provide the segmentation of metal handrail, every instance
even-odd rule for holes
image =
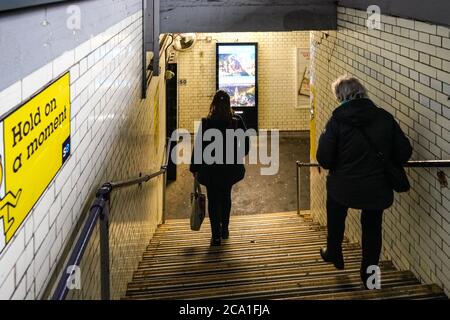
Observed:
[[[73,273],[77,271],[73,267],[79,267],[84,254],[98,221],[100,220],[100,249],[101,271],[101,300],[110,300],[110,282],[109,249],[109,224],[110,198],[112,191],[146,183],[160,176],[164,176],[163,183],[163,203],[162,222],[165,223],[166,215],[166,195],[167,173],[168,165],[170,157],[170,146],[171,140],[168,139],[165,149],[163,164],[158,172],[123,181],[106,183],[100,188],[90,209],[85,223],[76,241],[71,254],[63,270],[63,273],[59,280],[51,300],[64,300],[67,296],[70,290],[69,282],[71,281]]]
[[[164,164],[161,166],[161,170],[157,172],[148,175],[137,177],[139,178],[132,178],[127,180],[107,183],[111,188],[112,189],[111,191],[118,189],[126,188],[131,186],[138,185],[149,182],[149,181],[166,173],[168,166],[170,147],[169,149],[168,145],[164,148],[166,149],[165,156]],[[169,144],[169,139],[168,142]]]
[[[411,161],[407,162],[404,166],[406,168],[445,168],[450,167],[450,160],[423,160],[419,161]],[[300,167],[319,167],[321,166],[317,163],[305,163],[298,161],[297,162],[297,166]]]
[[[94,231],[98,220],[104,206],[104,204],[100,204],[96,206],[94,205],[90,208],[90,212],[87,219],[87,220],[80,234],[69,259],[67,264],[67,268],[62,271],[65,276],[60,279],[53,295],[52,300],[64,300],[68,293],[69,289],[68,283],[70,275],[74,272],[73,266],[79,266],[93,232]],[[96,203],[104,200],[96,198]]]
[[[411,161],[407,162],[404,166],[406,168],[450,168],[450,160],[421,160],[419,161]],[[320,168],[321,166],[317,163],[305,163],[298,161],[296,162],[297,176],[297,211],[300,216],[301,213],[301,168]],[[447,182],[445,176],[446,175],[441,172],[438,173],[438,178],[443,186],[447,185]]]

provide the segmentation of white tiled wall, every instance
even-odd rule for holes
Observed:
[[[69,238],[93,199],[93,194],[101,184],[108,181],[125,179],[159,169],[163,153],[165,125],[162,121],[165,117],[164,79],[154,77],[148,91],[149,99],[141,100],[142,12],[139,11],[78,47],[65,53],[51,63],[36,71],[0,93],[1,109],[2,114],[26,100],[48,83],[70,70],[72,111],[71,120],[72,156],[48,188],[19,231],[0,257],[0,299],[32,299],[41,298],[55,272],[58,263]],[[111,200],[112,210],[110,233],[111,237],[112,290],[115,298],[119,298],[144,249],[161,218],[161,194],[162,180],[160,179],[139,188],[133,188],[115,193]],[[97,272],[99,263],[98,250],[98,234],[96,233],[87,250],[82,266],[83,291],[70,294],[72,298],[98,298],[99,277]],[[159,109],[161,123],[157,126],[154,122],[154,96],[158,85],[160,86]]]
[[[367,87],[374,102],[392,113],[414,145],[413,160],[450,159],[450,30],[446,27],[427,24],[422,22],[382,15],[382,30],[369,30],[366,26],[367,12],[339,7],[338,12],[338,31],[330,31],[327,39],[322,32],[312,32],[313,60],[313,78],[318,94],[317,128],[319,134],[338,104],[331,92],[331,83],[341,74],[352,74],[361,79]],[[408,194],[397,195],[394,207],[385,213],[384,226],[384,258],[393,260],[399,268],[412,270],[422,281],[429,283],[437,283],[450,293],[450,192],[448,188],[442,189],[437,178],[437,170],[414,169],[408,171],[412,182],[412,191]],[[326,173],[312,169],[312,213],[322,223],[326,224],[325,199],[326,195],[325,184]],[[353,212],[348,218],[347,235],[353,240],[360,240],[359,213]]]
[[[258,68],[259,74],[259,128],[264,129],[278,129],[283,131],[304,130],[309,130],[309,109],[297,109],[296,66],[296,48],[309,47],[309,32],[267,32],[265,33],[225,33],[199,34],[200,39],[192,51],[180,53],[178,61],[179,79],[187,79],[187,86],[179,86],[179,115],[180,127],[193,131],[195,122],[208,115],[211,102],[216,90],[216,42],[257,42],[259,46]],[[208,37],[213,38],[211,42],[205,41]]]

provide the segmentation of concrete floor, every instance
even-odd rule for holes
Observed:
[[[278,174],[274,176],[262,176],[260,171],[261,165],[246,165],[247,172],[246,178],[240,183],[233,188],[233,200],[232,215],[248,215],[266,213],[288,212],[297,210],[296,183],[296,161],[309,162],[310,156],[310,147],[309,132],[298,132],[294,133],[282,133],[280,139],[280,169]],[[168,201],[167,206],[169,219],[189,218],[190,214],[190,196],[193,186],[193,178],[188,165],[180,165],[178,168],[178,177],[176,182],[171,182],[168,187],[167,191]],[[302,177],[302,204],[301,209],[305,210],[309,209],[310,197],[309,186],[310,188],[310,176],[307,170],[303,170]]]

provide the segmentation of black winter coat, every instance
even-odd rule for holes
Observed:
[[[202,156],[201,163],[194,163],[194,157],[195,153],[200,146],[202,154],[209,145],[214,142],[205,141],[201,141],[199,136],[196,137],[194,149],[191,160],[190,171],[198,174],[197,177],[199,183],[207,187],[212,186],[231,186],[244,179],[246,171],[243,158],[239,159],[238,145],[243,147],[242,152],[247,156],[250,150],[250,138],[246,136],[245,141],[240,141],[236,138],[232,141],[228,141],[226,133],[227,129],[237,130],[240,129],[247,131],[246,125],[241,117],[235,116],[231,125],[228,125],[224,122],[216,120],[206,119],[202,119],[202,131],[203,135],[208,129],[218,129],[222,134],[224,143],[223,146],[223,161],[219,163],[206,164]],[[227,150],[227,145],[229,145],[234,142],[234,156],[235,158],[232,164],[228,164],[227,157],[229,150]]]
[[[328,123],[324,132],[320,138],[317,156],[317,160],[322,167],[329,170],[327,182],[327,189],[330,196],[335,200],[342,204],[355,209],[377,210],[386,209],[392,206],[394,198],[393,190],[387,179],[382,165],[362,135],[355,127],[358,127],[368,135],[379,150],[384,153],[385,157],[395,163],[403,165],[409,160],[412,154],[411,144],[391,114],[383,109],[379,108],[369,99],[357,99],[345,103],[336,109]]]

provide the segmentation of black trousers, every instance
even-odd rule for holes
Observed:
[[[232,186],[207,186],[208,206],[208,210],[210,219],[212,234],[212,238],[216,239],[220,239],[222,234],[222,229],[224,232],[228,231],[232,203],[231,196]]]
[[[369,266],[378,266],[382,247],[382,232],[383,210],[362,210],[361,218],[362,234],[362,242],[363,256],[361,268],[361,272],[366,273]],[[342,246],[345,230],[345,223],[348,211],[349,208],[335,201],[332,197],[328,196],[327,205],[328,234],[327,247],[331,255],[342,252]]]

